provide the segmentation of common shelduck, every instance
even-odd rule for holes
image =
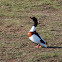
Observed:
[[[42,37],[36,32],[36,28],[38,24],[37,19],[38,18],[33,17],[29,17],[33,20],[34,24],[28,33],[28,36],[30,40],[37,44],[38,45],[34,47],[37,48],[41,47],[41,45],[46,48],[47,48],[46,43],[48,43],[44,41],[46,40],[42,39]]]

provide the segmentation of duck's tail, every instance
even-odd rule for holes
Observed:
[[[47,47],[45,44],[41,43],[40,44],[40,45],[45,47],[46,49]]]

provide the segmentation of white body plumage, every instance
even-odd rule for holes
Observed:
[[[40,41],[42,39],[46,44],[46,42],[44,41],[45,40],[41,38],[41,39],[39,37],[35,34],[34,34],[28,38],[35,43],[39,44],[47,48],[48,47],[44,44],[40,42],[42,41]],[[29,32],[34,32],[36,29],[35,25],[34,27],[33,25]],[[40,37],[41,37],[41,36],[40,35]]]

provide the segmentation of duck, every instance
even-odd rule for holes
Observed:
[[[36,28],[38,24],[38,21],[36,17],[30,17],[30,19],[32,19],[34,23],[34,24],[29,31],[28,34],[29,39],[33,42],[37,44],[37,45],[33,47],[35,48],[40,48],[42,46],[46,48],[47,48],[46,44],[48,43],[36,32]]]

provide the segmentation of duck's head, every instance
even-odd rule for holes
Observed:
[[[33,17],[29,17],[35,22],[37,22],[37,18]]]
[[[37,20],[38,19],[34,17],[30,17],[34,22],[34,26],[36,27],[38,23]]]

